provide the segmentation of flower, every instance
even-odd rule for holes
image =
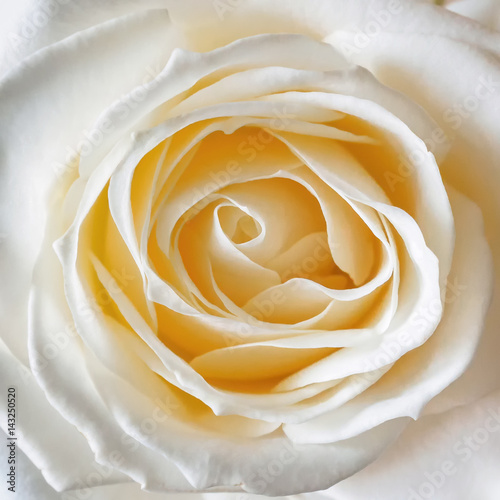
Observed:
[[[381,455],[413,418],[442,413],[473,399],[458,379],[468,367],[485,329],[484,345],[494,341],[495,307],[490,305],[498,247],[498,125],[493,111],[499,104],[498,34],[431,5],[396,0],[375,2],[257,0],[123,3],[120,9],[107,2],[95,12],[80,1],[51,2],[14,16],[0,92],[2,139],[3,320],[2,380],[19,391],[19,446],[51,486],[59,491],[132,481],[151,491],[222,491],[280,495],[322,490],[352,476]],[[491,374],[472,385],[475,394],[496,388]],[[26,415],[36,413],[38,433]]]

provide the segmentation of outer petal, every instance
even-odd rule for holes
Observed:
[[[500,461],[500,392],[497,391],[472,404],[456,408],[440,415],[428,416],[409,426],[396,445],[365,470],[332,488],[319,498],[341,500],[355,500],[367,498],[371,500],[417,500],[432,498],[443,500],[468,500],[472,498],[479,498],[486,500],[497,500],[500,489],[500,479],[497,472]]]
[[[471,25],[470,20],[452,14],[441,8],[410,0],[362,0],[354,3],[344,0],[275,0],[271,3],[266,0],[242,0],[238,2],[206,2],[202,0],[187,0],[180,2],[173,0],[165,0],[173,21],[185,31],[187,45],[195,50],[206,51],[228,43],[233,40],[261,33],[300,33],[322,39],[339,30],[350,30],[356,32],[372,32],[368,43],[361,43],[362,47],[367,46],[382,33],[386,32],[411,34],[417,32],[428,35],[436,35],[475,44],[484,49],[498,53],[498,35],[485,30],[478,24]]]
[[[3,338],[19,358],[25,359],[25,336],[19,329],[25,330],[25,325],[14,325],[14,321],[25,317],[26,297],[33,264],[39,249],[43,233],[48,195],[57,196],[56,182],[63,188],[66,183],[60,174],[73,174],[61,170],[59,166],[67,163],[68,152],[76,149],[101,112],[123,93],[140,84],[148,67],[154,68],[165,61],[169,51],[164,47],[165,33],[168,29],[167,13],[153,13],[136,15],[79,33],[33,56],[0,81],[0,120],[2,160],[2,181],[0,189],[0,231],[3,237],[2,246],[1,272],[4,280],[2,288],[1,313],[6,315],[6,330]],[[55,70],[60,64],[66,68],[64,72]],[[38,84],[39,80],[45,80],[43,87]]]
[[[444,3],[445,7],[451,11],[464,16],[469,17],[487,26],[500,31],[500,2],[497,0],[449,0]]]
[[[361,499],[380,500],[420,500],[426,498],[438,498],[442,500],[469,500],[476,497],[485,500],[496,500],[500,489],[500,480],[496,472],[500,458],[500,392],[497,391],[471,405],[460,407],[440,415],[428,416],[411,425],[401,437],[399,441],[375,462],[359,473],[326,491],[288,497],[277,497],[277,500],[357,500]],[[98,487],[91,490],[93,500],[120,500],[125,497],[129,500],[260,500],[262,496],[243,493],[176,494],[158,494],[141,491],[136,484],[119,485]],[[89,494],[88,490],[57,494],[44,482],[38,471],[21,453],[19,457],[20,470],[26,480],[20,483],[18,495],[24,500],[73,500]]]
[[[410,425],[397,443],[385,452],[379,459],[357,474],[326,491],[287,497],[276,497],[277,499],[318,500],[418,500],[432,498],[443,500],[469,500],[476,497],[482,500],[497,500],[500,480],[496,472],[500,458],[500,392],[496,391],[472,404],[456,408],[440,415],[428,416]],[[117,500],[124,498],[135,500],[258,500],[263,496],[242,493],[215,493],[186,495],[158,494],[141,491],[136,484],[112,485],[92,489],[92,500]],[[21,454],[20,458],[21,470],[25,478],[30,478],[19,485],[23,500],[74,500],[78,494],[86,494],[88,490],[58,495],[45,484],[37,469]]]
[[[93,454],[83,436],[50,405],[45,395],[29,370],[10,354],[2,350],[0,368],[0,387],[3,394],[7,394],[7,387],[16,387],[16,436],[20,454],[23,449],[47,481],[58,489],[79,487],[75,477],[84,477],[95,472],[99,466],[95,463]],[[51,355],[61,355],[71,333],[59,330],[55,336],[49,350]],[[128,477],[108,468],[102,478],[101,485],[127,481]],[[2,420],[1,427],[6,431],[7,416],[4,407],[0,411]],[[23,482],[22,473],[18,471],[18,484]],[[69,441],[72,447],[66,446]],[[50,454],[45,452],[51,450]]]
[[[54,464],[44,464],[41,459],[44,455],[44,438],[56,442],[62,429],[76,445],[82,437],[73,426],[65,427],[32,380],[28,370],[27,337],[27,303],[33,265],[40,247],[45,220],[45,209],[49,192],[54,193],[54,186],[58,181],[62,187],[67,180],[56,167],[65,162],[69,149],[77,148],[78,142],[85,138],[85,129],[90,129],[103,109],[126,92],[143,82],[147,67],[156,68],[163,65],[169,54],[167,36],[169,26],[166,12],[150,12],[130,16],[78,33],[35,54],[11,71],[0,83],[0,111],[2,181],[0,198],[1,266],[2,283],[0,300],[2,323],[2,369],[11,370],[4,383],[18,383],[21,395],[40,402],[38,408],[47,424],[40,430],[36,421],[27,417],[28,411],[18,421],[19,430],[23,437],[19,445],[37,465],[48,470]],[[88,459],[83,452],[68,458],[68,477],[57,485],[65,488],[64,481],[69,478],[71,466],[76,471]],[[56,71],[60,64],[66,67],[66,71]],[[19,381],[21,375],[25,375],[26,385]],[[51,334],[64,333],[64,328]]]
[[[94,0],[21,0],[14,2],[5,2],[0,5],[0,77],[25,58],[39,50],[83,30],[93,27],[119,17],[142,12],[152,9],[160,9],[164,7],[164,0],[144,0],[139,3],[132,0],[127,0],[119,2],[105,2]]]

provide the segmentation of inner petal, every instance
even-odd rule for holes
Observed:
[[[259,236],[262,232],[262,227],[258,221],[250,215],[246,213],[238,207],[230,206],[222,206],[218,212],[219,222],[223,231],[232,242],[236,244],[243,244],[253,240]]]
[[[233,184],[221,190],[221,195],[240,207],[246,207],[253,218],[262,221],[264,227],[262,237],[254,240],[252,244],[238,247],[244,254],[255,262],[268,268],[268,262],[312,232],[320,232],[326,229],[325,221],[321,207],[317,200],[300,184],[293,180],[280,177],[257,179],[249,182]]]

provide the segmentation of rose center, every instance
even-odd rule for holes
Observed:
[[[250,242],[259,236],[262,232],[262,227],[256,219],[239,208],[230,206],[224,206],[219,211],[219,219],[222,230],[231,241],[236,244],[242,244]]]

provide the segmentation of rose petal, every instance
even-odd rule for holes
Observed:
[[[441,500],[468,500],[475,494],[486,500],[494,500],[500,487],[498,476],[495,472],[499,461],[500,437],[500,393],[497,391],[467,406],[461,406],[439,415],[427,416],[409,426],[395,446],[391,448],[374,463],[361,472],[332,488],[322,495],[321,499],[350,500],[369,498],[375,500],[418,500],[435,497]]]
[[[430,339],[420,347],[403,356],[386,376],[364,393],[337,411],[299,425],[285,425],[284,430],[293,440],[310,442],[312,438],[321,442],[348,437],[387,419],[405,415],[417,418],[427,402],[462,374],[471,359],[480,337],[486,312],[490,302],[492,282],[491,270],[492,266],[490,251],[484,237],[480,212],[468,199],[452,190],[450,195],[456,217],[457,241],[450,281],[461,283],[461,289],[447,298],[443,319]],[[400,341],[392,340],[384,345],[386,356],[390,358],[405,351],[408,338],[401,337]],[[419,321],[429,322],[433,317],[429,310],[424,312]],[[375,363],[375,358],[366,358],[367,367]],[[472,269],[467,263],[476,258],[477,265]],[[442,360],[446,358],[446,370]]]

